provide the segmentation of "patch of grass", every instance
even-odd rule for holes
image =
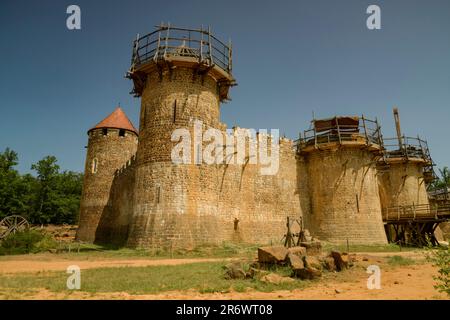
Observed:
[[[50,246],[40,251],[48,251],[53,248],[58,254],[50,253],[37,256],[36,259],[41,260],[46,260],[56,257],[64,259],[90,260],[93,259],[140,259],[183,258],[240,258],[251,259],[256,257],[259,245],[251,244],[242,244],[224,243],[221,245],[200,246],[192,249],[183,249],[169,250],[157,249],[153,250],[140,248],[142,249],[121,248],[110,246],[105,246],[93,244],[88,244],[71,242],[55,243]],[[0,256],[0,260],[7,260],[11,259],[6,255]],[[16,255],[13,259],[19,259]]]
[[[387,262],[389,265],[396,266],[404,266],[416,264],[417,262],[413,259],[406,257],[398,256],[397,255],[393,256],[387,257]]]
[[[335,245],[328,243],[323,242],[322,244],[325,251],[329,251],[334,250],[342,252],[387,252],[413,251],[419,250],[417,248],[400,246],[396,244],[391,243],[382,245],[373,245],[353,244],[349,244],[349,247],[345,244],[339,245]]]
[[[91,244],[81,244],[71,243],[71,253],[68,252],[68,244],[64,244],[64,252],[59,254],[60,257],[70,259],[98,259],[107,258],[116,259],[143,258],[147,259],[176,258],[230,258],[234,257],[245,258],[251,258],[256,257],[258,245],[252,244],[242,244],[224,243],[221,245],[205,245],[196,247],[192,249],[176,249],[172,250],[168,249],[140,249],[120,248],[107,246],[103,246]],[[78,245],[81,248],[78,250]]]
[[[81,272],[81,291],[94,293],[99,292],[127,292],[131,294],[149,294],[177,290],[183,291],[193,289],[201,293],[212,292],[226,292],[231,290],[242,292],[251,289],[258,291],[268,292],[276,290],[290,290],[306,286],[307,282],[297,280],[291,283],[285,283],[277,285],[265,283],[255,279],[235,280],[226,280],[224,276],[223,263],[199,263],[174,266],[128,267],[88,269]],[[0,275],[0,291],[25,292],[39,288],[44,288],[54,292],[61,292],[70,291],[65,287],[68,275],[64,272],[43,272],[36,274],[4,275]]]

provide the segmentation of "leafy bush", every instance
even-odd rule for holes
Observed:
[[[430,251],[430,253],[427,258],[432,262],[434,266],[438,267],[438,276],[433,277],[438,283],[434,286],[437,291],[446,293],[450,296],[450,246],[445,247],[439,247]]]
[[[56,242],[51,236],[44,233],[38,230],[29,229],[27,230],[18,232],[14,234],[11,234],[1,241],[0,246],[0,255],[10,255],[19,254],[36,253],[41,251],[45,251],[56,247]]]

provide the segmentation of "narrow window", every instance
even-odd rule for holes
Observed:
[[[158,186],[156,188],[156,203],[159,204],[161,199],[160,200],[161,196],[161,188],[162,187]]]
[[[360,212],[359,201],[358,194],[356,194],[356,198],[357,212]]]
[[[97,173],[98,167],[98,162],[97,158],[94,158],[92,161],[92,166],[91,170],[93,174]]]
[[[120,129],[119,131],[119,135],[120,137],[124,137],[125,135],[125,130],[124,129]]]
[[[176,120],[177,104],[176,105],[176,101],[177,103],[176,99],[174,102],[173,109],[173,121],[175,124]]]
[[[102,131],[103,136],[107,136],[107,129],[105,128],[103,128]]]
[[[240,220],[237,218],[235,218],[234,221],[234,230],[237,231],[238,229],[238,225]]]

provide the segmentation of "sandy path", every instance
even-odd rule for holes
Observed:
[[[49,271],[59,271],[66,270],[69,265],[77,265],[82,269],[86,269],[110,267],[139,267],[146,266],[175,265],[195,263],[229,261],[238,259],[240,258],[197,258],[175,259],[148,259],[142,258],[128,259],[98,258],[92,258],[92,260],[82,259],[69,259],[51,255],[23,255],[15,257],[8,257],[8,259],[0,260],[0,273],[8,274],[15,273]],[[419,260],[424,257],[423,252],[407,251],[401,252],[361,252],[356,254],[359,256],[384,257],[398,255],[413,258]]]
[[[84,292],[58,293],[51,292],[45,289],[16,297],[20,299],[114,299],[137,300],[158,300],[183,299],[205,300],[209,299],[228,300],[253,299],[270,300],[278,299],[299,300],[374,300],[380,299],[399,300],[449,299],[447,295],[438,293],[433,287],[432,276],[436,274],[436,269],[429,265],[416,265],[418,266],[399,267],[382,272],[381,290],[368,290],[366,284],[367,276],[359,271],[354,272],[352,281],[325,280],[304,289],[292,290],[293,291],[281,290],[267,293],[254,291],[221,293],[210,293],[202,294],[193,290],[185,291],[174,291],[157,294],[134,295],[124,292],[98,293],[93,294]],[[0,291],[0,299],[2,294]]]
[[[132,295],[126,292],[95,293],[95,294],[77,291],[54,293],[43,288],[13,298],[22,299],[158,299],[222,299],[226,300],[253,299],[291,299],[295,300],[312,299],[400,299],[404,300],[427,299],[448,299],[447,295],[438,293],[433,286],[434,282],[433,276],[437,274],[436,268],[427,263],[422,263],[415,265],[393,267],[385,265],[382,257],[397,255],[413,258],[419,260],[424,257],[423,252],[383,252],[375,253],[357,253],[358,261],[357,266],[347,271],[344,278],[334,273],[303,289],[289,291],[259,292],[251,290],[244,292],[210,293],[202,294],[193,290],[165,292],[158,294]],[[117,259],[77,260],[57,258],[44,261],[30,255],[28,260],[21,256],[16,259],[0,260],[0,273],[11,273],[66,270],[67,266],[74,264],[79,265],[82,269],[106,267],[121,267],[125,266],[134,267],[144,266],[175,265],[205,262],[217,262],[233,259],[213,258],[169,259]],[[382,269],[380,290],[369,290],[366,285],[368,276],[365,272],[366,265],[379,263]],[[3,295],[0,288],[0,300]],[[366,257],[368,261],[361,260]]]
[[[146,266],[175,265],[195,263],[228,261],[233,259],[227,258],[204,258],[182,259],[130,259],[119,259],[115,260],[111,259],[103,260],[78,260],[60,259],[56,258],[50,261],[28,260],[19,259],[17,260],[10,260],[0,261],[0,273],[7,274],[16,273],[48,271],[65,271],[69,265],[76,265],[83,269],[118,267],[141,267]]]

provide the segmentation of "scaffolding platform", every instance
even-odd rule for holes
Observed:
[[[443,222],[450,221],[450,203],[437,206],[427,204],[421,205],[402,206],[390,207],[383,210],[383,219],[385,226],[386,233],[389,242],[405,245],[410,245],[422,247],[426,246],[430,243],[433,245],[439,245],[434,233],[439,224]]]

